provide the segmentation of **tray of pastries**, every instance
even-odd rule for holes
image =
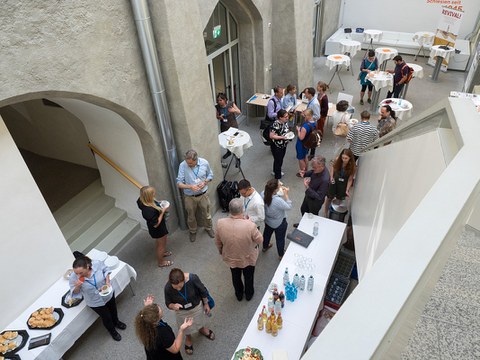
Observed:
[[[32,313],[27,322],[27,324],[29,329],[39,329],[46,330],[51,329],[60,323],[64,315],[63,310],[59,308],[50,307],[48,308],[41,308],[36,311]]]
[[[62,296],[61,305],[67,308],[71,308],[76,306],[80,304],[83,301],[83,297],[79,298],[73,298],[71,295],[71,291],[69,290]]]
[[[29,337],[29,336],[26,330],[7,330],[0,333],[0,360],[7,359],[18,358],[15,353],[24,347]]]

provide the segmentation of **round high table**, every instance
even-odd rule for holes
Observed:
[[[379,48],[375,49],[375,54],[378,60],[378,61],[381,65],[379,66],[380,70],[385,71],[387,63],[388,60],[393,59],[397,54],[398,56],[398,52],[396,49],[392,48],[384,47]]]
[[[340,41],[341,47],[341,53],[342,53],[348,56],[349,56],[351,60],[361,48],[361,43],[358,41],[353,40],[349,39],[344,39]],[[351,71],[353,77],[353,68],[354,67],[350,66]]]
[[[372,101],[371,108],[372,112],[374,110],[378,103],[379,96],[382,88],[387,88],[387,91],[393,91],[393,75],[384,71],[373,71],[368,74],[366,78],[368,80],[373,84],[374,88]]]
[[[431,78],[433,81],[437,81],[439,72],[440,72],[441,66],[444,59],[448,61],[450,55],[455,49],[452,47],[447,47],[447,49],[442,48],[443,45],[435,45],[431,47],[430,57],[433,58],[437,57],[436,58],[435,66],[432,74]]]
[[[420,46],[419,50],[415,56],[414,60],[417,61],[417,58],[421,51],[423,52],[423,56],[426,57],[425,48],[430,48],[433,44],[435,33],[431,32],[424,31],[420,31],[415,33],[412,39],[417,42]]]
[[[245,150],[253,146],[253,144],[250,136],[247,132],[233,128],[228,129],[230,130],[223,132],[218,135],[218,140],[221,147],[230,151],[233,155],[228,166],[226,171],[223,178],[225,178],[229,170],[234,159],[236,160],[236,165],[239,169],[244,179],[245,177],[243,171],[242,171],[240,158],[243,156]]]
[[[377,41],[376,42],[380,41],[383,35],[383,31],[379,30],[371,29],[365,29],[363,35],[363,42],[368,43],[370,43],[369,44],[366,50],[364,57],[366,57],[368,53],[368,50],[373,49],[373,41]]]
[[[334,67],[335,69],[334,73],[331,78],[328,84],[329,87],[332,81],[336,74],[338,78],[342,87],[342,90],[344,90],[344,86],[339,73],[341,66],[344,65],[347,67],[351,66],[350,65],[350,57],[345,55],[339,54],[332,54],[327,57],[325,65],[328,66],[331,71]]]
[[[387,98],[389,99],[385,99],[379,104],[379,108],[386,105],[389,105],[395,113],[398,119],[402,120],[410,118],[413,107],[412,103],[406,100],[397,98]]]
[[[424,76],[424,74],[423,67],[419,65],[411,63],[407,63],[408,66],[411,67],[414,71],[412,76],[412,80],[414,78],[422,79]],[[404,86],[404,87],[400,96],[400,97],[404,99],[406,96],[407,92],[410,82]]]

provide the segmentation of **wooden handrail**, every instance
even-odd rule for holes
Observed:
[[[116,164],[99,150],[91,143],[88,143],[88,147],[96,154],[102,158],[104,160],[118,172],[134,185],[139,189],[144,187],[135,180]]]

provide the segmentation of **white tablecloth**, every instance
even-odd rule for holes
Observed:
[[[429,47],[433,44],[434,39],[435,35],[433,32],[421,31],[415,33],[412,39],[417,42],[420,46]]]
[[[227,149],[240,159],[244,155],[244,150],[254,145],[253,144],[251,138],[247,132],[232,127],[226,131],[219,134],[218,137],[219,143],[222,148]],[[234,134],[238,132],[236,136]]]
[[[372,83],[377,91],[378,91],[383,88],[387,88],[388,91],[391,91],[393,88],[393,75],[389,73],[382,71],[373,71],[368,74],[366,78],[368,80]]]
[[[314,222],[319,222],[319,233],[307,249],[291,241],[274,275],[271,282],[277,283],[279,291],[284,291],[283,280],[284,271],[288,266],[291,282],[296,272],[300,277],[303,273],[307,279],[312,274],[314,278],[314,287],[312,292],[299,290],[297,299],[293,303],[285,300],[285,306],[282,310],[283,328],[279,330],[278,336],[274,337],[264,331],[258,331],[257,326],[258,314],[261,312],[263,305],[267,305],[271,293],[267,290],[239,344],[236,351],[248,346],[258,348],[262,353],[264,360],[271,360],[273,351],[283,349],[288,353],[288,359],[300,359],[304,351],[305,345],[309,337],[326,290],[327,283],[338,252],[346,225],[343,223],[312,215],[311,220],[306,213],[299,224],[299,229],[308,234],[312,234]],[[297,265],[300,256],[312,259],[311,263],[315,264],[314,270],[309,271],[304,270]]]
[[[425,76],[424,75],[423,67],[417,64],[412,63],[408,63],[406,64],[414,70],[413,75],[414,78],[418,78],[421,79]]]
[[[53,360],[60,359],[63,355],[75,342],[95,321],[99,317],[96,313],[85,305],[85,300],[77,306],[68,309],[61,306],[61,298],[69,289],[68,281],[61,276],[52,286],[29,307],[15,320],[6,327],[5,330],[19,330],[23,329],[27,330],[30,338],[51,333],[52,335],[49,345],[28,350],[28,343],[17,353],[23,360],[38,359]],[[61,308],[64,313],[64,317],[60,324],[50,330],[32,330],[27,328],[27,322],[31,313],[42,307],[49,307],[51,306]],[[131,277],[136,279],[136,271],[129,265],[124,262],[120,261],[118,266],[112,271],[111,278],[111,283],[117,296],[121,293],[130,282]],[[94,254],[97,250],[93,249],[88,255]]]
[[[327,57],[325,65],[331,70],[332,70],[335,66],[340,65],[350,66],[350,57],[345,55],[339,54],[332,54]]]
[[[430,57],[433,58],[437,56],[443,57],[446,61],[448,61],[450,54],[455,50],[453,47],[449,47],[449,50],[442,49],[439,47],[443,45],[435,45],[431,47]]]
[[[349,53],[352,59],[361,48],[361,43],[358,41],[346,39],[340,41],[341,47],[341,52],[344,53]]]
[[[401,120],[410,118],[413,107],[412,103],[406,100],[402,99],[392,98],[388,98],[390,99],[385,99],[380,103],[380,107],[386,105],[390,105],[390,106],[395,113],[397,117],[397,118],[402,119]],[[390,103],[386,103],[387,101],[391,101]],[[399,105],[400,101],[402,103]]]
[[[382,48],[376,48],[375,51],[376,56],[378,60],[379,64],[382,64],[384,61],[389,60],[398,55],[398,51],[396,49],[392,48],[384,47],[380,47]]]
[[[384,31],[371,29],[365,29],[364,32],[363,41],[366,42],[370,42],[371,39],[373,39],[373,41],[380,41],[382,37]]]

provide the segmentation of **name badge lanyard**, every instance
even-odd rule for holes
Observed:
[[[186,281],[184,284],[184,289],[185,295],[183,294],[182,293],[179,289],[178,292],[186,302],[188,304],[187,296],[186,285]]]
[[[194,170],[192,170],[193,173],[196,180],[198,178],[199,170],[200,170],[200,166],[198,165],[196,166],[197,168],[196,174]]]
[[[245,212],[247,208],[249,204],[249,202],[250,202],[252,198],[251,198],[244,204],[244,208]]]
[[[88,283],[97,289],[97,283],[95,273],[93,276],[94,282],[92,282],[88,280],[84,279],[86,280],[84,281]]]

